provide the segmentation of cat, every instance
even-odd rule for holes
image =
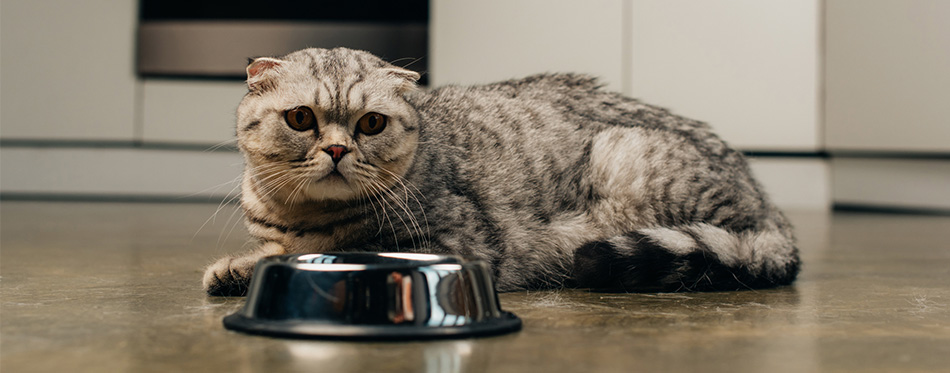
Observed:
[[[343,251],[394,251],[454,254],[490,263],[498,291],[570,287],[632,292],[713,291],[766,288],[793,283],[801,266],[791,224],[754,181],[743,155],[727,146],[708,125],[603,89],[593,77],[571,74],[543,74],[481,86],[449,86],[425,91],[417,87],[418,73],[389,64],[368,52],[337,48],[301,50],[279,58],[263,57],[252,60],[246,68],[248,92],[237,109],[237,144],[245,159],[241,199],[246,226],[257,247],[245,254],[221,258],[206,269],[202,286],[211,295],[244,295],[257,260],[270,255]]]

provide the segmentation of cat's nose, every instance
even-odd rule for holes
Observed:
[[[342,145],[331,145],[326,148],[322,150],[327,153],[331,156],[334,163],[338,163],[346,153],[350,152],[347,147]]]

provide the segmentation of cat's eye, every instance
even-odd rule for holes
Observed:
[[[306,131],[316,127],[316,120],[313,111],[309,108],[305,106],[295,108],[285,111],[284,118],[288,126],[293,129],[299,131]]]
[[[387,117],[378,113],[372,112],[366,114],[359,119],[358,126],[359,131],[367,135],[374,135],[380,133],[385,129],[387,122]]]

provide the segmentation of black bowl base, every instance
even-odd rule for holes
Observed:
[[[436,339],[456,339],[506,334],[520,330],[522,326],[521,320],[512,313],[503,312],[502,317],[479,323],[460,326],[426,326],[404,325],[351,325],[295,320],[264,320],[249,318],[240,314],[233,314],[224,318],[223,323],[226,329],[252,334],[290,338],[372,341],[419,340]]]

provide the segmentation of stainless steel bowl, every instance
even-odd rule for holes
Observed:
[[[402,253],[339,253],[274,256],[262,259],[257,264],[245,305],[241,310],[224,318],[225,328],[249,333],[295,337],[351,339],[401,339],[454,338],[508,333],[521,329],[521,320],[511,313],[501,310],[487,262],[471,261],[455,256]]]

